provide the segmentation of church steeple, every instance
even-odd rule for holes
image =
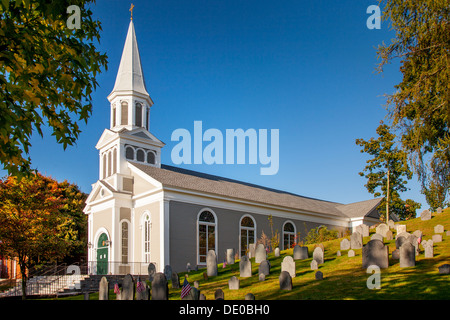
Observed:
[[[149,119],[150,107],[154,104],[146,88],[136,36],[133,21],[131,18],[126,39],[114,87],[112,91],[107,98],[111,104],[111,129],[117,131],[124,128],[131,130],[137,127],[143,127],[149,129]]]

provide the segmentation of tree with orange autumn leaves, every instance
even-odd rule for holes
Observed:
[[[26,283],[27,279],[26,270],[38,263],[47,262],[56,262],[84,247],[86,226],[86,219],[82,211],[86,195],[79,190],[77,186],[66,181],[60,182],[37,173],[21,179],[11,176],[0,180],[0,254],[12,258],[17,258],[22,276],[22,298],[26,299]]]

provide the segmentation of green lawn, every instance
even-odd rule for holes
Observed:
[[[450,262],[450,237],[443,233],[443,242],[434,244],[434,258],[425,259],[422,247],[420,255],[416,257],[416,267],[400,268],[398,260],[389,259],[389,268],[381,270],[381,289],[369,290],[366,285],[367,279],[370,275],[362,267],[361,249],[355,251],[357,256],[348,258],[347,251],[342,251],[342,256],[337,257],[337,253],[341,239],[324,242],[325,254],[325,263],[319,266],[319,270],[324,273],[324,280],[315,280],[315,271],[309,269],[314,245],[308,245],[310,258],[302,261],[296,261],[296,276],[293,280],[293,291],[280,291],[278,279],[281,269],[281,263],[285,255],[293,255],[293,249],[282,251],[280,257],[275,258],[272,252],[268,257],[272,266],[270,274],[263,283],[258,281],[258,265],[252,263],[253,278],[240,278],[240,290],[228,290],[228,280],[233,275],[239,277],[239,263],[223,268],[221,263],[218,268],[218,276],[203,280],[203,270],[190,272],[188,277],[191,287],[196,279],[200,284],[199,290],[206,296],[207,300],[213,300],[215,291],[219,288],[223,289],[226,300],[242,300],[247,293],[253,293],[257,300],[265,300],[281,299],[285,300],[312,299],[342,300],[353,299],[357,300],[378,299],[450,299],[449,280],[449,275],[441,275],[438,271],[438,266]],[[423,230],[423,239],[429,240],[434,233],[434,225],[443,224],[446,230],[450,229],[450,208],[440,214],[434,213],[432,219],[428,221],[422,221],[418,218],[400,223],[407,225],[407,231],[411,233],[418,229]],[[169,299],[180,299],[180,289],[172,289],[169,283],[170,293]],[[395,240],[387,242],[390,255],[395,249]],[[186,273],[180,273],[181,284]],[[371,239],[365,236],[364,245]],[[111,293],[110,298],[115,300],[115,294]],[[71,299],[83,299],[82,295]],[[93,294],[91,300],[99,297]]]

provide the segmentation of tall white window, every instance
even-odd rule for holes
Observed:
[[[247,255],[247,250],[249,249],[249,245],[253,243],[255,243],[255,223],[253,219],[249,216],[245,216],[241,219],[240,228],[240,253],[241,257],[245,255]]]
[[[204,211],[199,214],[198,220],[198,264],[206,264],[206,257],[209,250],[216,250],[216,220],[212,212],[208,211]]]
[[[144,253],[143,251],[144,257],[144,262],[146,263],[150,263],[150,253],[151,225],[150,216],[147,212],[144,217],[143,222],[143,247]]]
[[[284,249],[288,249],[292,247],[294,245],[295,241],[295,237],[296,233],[295,234],[295,229],[294,225],[290,222],[286,222],[283,227],[283,241]]]

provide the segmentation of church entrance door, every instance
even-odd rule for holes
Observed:
[[[99,238],[97,248],[97,274],[107,274],[108,272],[108,249],[107,242],[108,238],[106,234],[102,233]]]

